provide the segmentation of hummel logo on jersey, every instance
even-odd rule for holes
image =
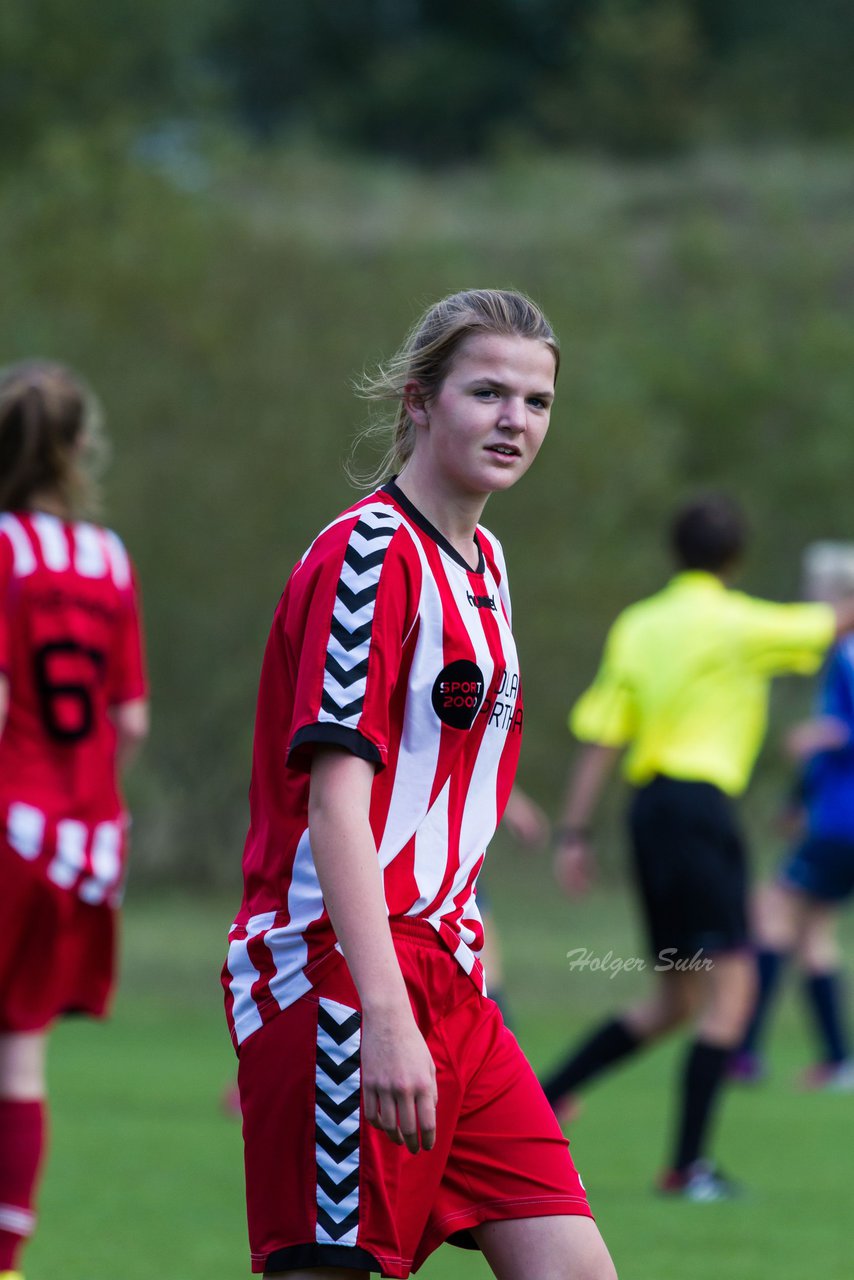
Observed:
[[[474,607],[478,609],[486,609],[496,611],[497,607],[495,600],[491,595],[476,595],[468,590],[466,597],[469,603]]]

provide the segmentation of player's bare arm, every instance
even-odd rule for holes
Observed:
[[[362,1003],[361,1075],[365,1114],[368,1121],[414,1153],[434,1146],[437,1096],[434,1063],[414,1018],[392,942],[375,843],[368,818],[374,765],[340,748],[318,749],[312,766],[309,817],[313,855],[326,906]]]
[[[854,630],[854,597],[834,602],[832,606],[835,616],[837,637],[843,636]]]
[[[110,715],[116,730],[117,737],[116,754],[117,767],[123,771],[129,766],[147,737],[150,729],[150,712],[148,700],[143,698],[122,703],[111,709]]]
[[[548,844],[550,833],[550,824],[546,814],[520,786],[514,785],[507,802],[502,821],[514,838],[527,848],[532,850],[544,848]]]
[[[587,743],[582,749],[570,773],[562,816],[556,832],[555,873],[559,885],[570,896],[576,896],[586,891],[589,886],[592,874],[589,828],[601,794],[622,749]]]
[[[850,732],[845,722],[833,716],[819,716],[796,724],[788,732],[785,739],[785,747],[788,755],[797,762],[805,763],[821,752],[839,750],[850,742]]]

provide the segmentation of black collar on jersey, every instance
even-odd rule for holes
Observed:
[[[485,557],[476,531],[474,535],[474,542],[478,552],[478,565],[473,569],[445,537],[414,505],[396,484],[396,477],[394,477],[383,485],[381,491],[388,493],[414,523],[418,525],[448,555],[467,572],[482,575],[485,570]]]

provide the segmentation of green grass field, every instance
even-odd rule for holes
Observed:
[[[124,978],[114,1017],[105,1025],[69,1022],[58,1029],[51,1048],[52,1150],[41,1202],[41,1226],[26,1258],[28,1280],[88,1280],[117,1275],[132,1280],[168,1275],[176,1280],[230,1280],[247,1274],[239,1125],[221,1114],[219,1097],[233,1075],[233,1058],[222,1019],[217,978],[232,901],[193,903],[186,897],[145,898],[131,893],[126,916]],[[573,1150],[622,1280],[801,1280],[806,1276],[845,1280],[850,1274],[850,1130],[854,1096],[799,1095],[791,1080],[808,1058],[807,1037],[791,996],[786,998],[772,1047],[773,1078],[759,1090],[732,1092],[725,1100],[718,1146],[723,1161],[751,1190],[741,1203],[700,1206],[658,1200],[649,1189],[664,1154],[670,1122],[670,1085],[678,1066],[678,1044],[668,1045],[592,1090],[571,1135]],[[508,980],[518,1031],[535,1065],[545,1067],[590,1019],[605,1015],[643,987],[645,975],[569,972],[565,952],[577,945],[625,959],[638,953],[628,903],[620,889],[600,890],[585,904],[569,906],[549,891],[547,864],[499,847],[490,881],[496,916],[501,923]],[[489,1274],[480,1257],[445,1246],[420,1273],[432,1280],[476,1280]]]

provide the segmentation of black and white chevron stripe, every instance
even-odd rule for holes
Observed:
[[[25,1238],[29,1237],[33,1232],[36,1220],[35,1215],[32,1211],[15,1205],[0,1203],[0,1230]]]
[[[318,1017],[315,1102],[317,1243],[356,1245],[359,1218],[360,1058],[361,1014],[332,1000],[320,999]]]
[[[398,518],[391,511],[366,508],[362,513],[351,534],[344,558],[333,610],[325,667],[320,719],[355,728],[363,709],[375,603],[384,557],[398,524]]]

